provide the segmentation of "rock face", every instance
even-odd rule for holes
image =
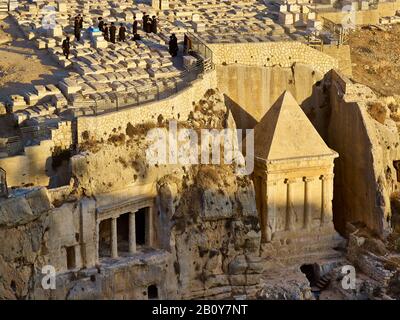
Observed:
[[[214,167],[201,166],[192,169],[182,181],[175,175],[165,177],[160,181],[158,186],[161,204],[160,208],[161,214],[165,213],[172,223],[170,244],[172,254],[178,258],[175,265],[181,293],[185,291],[184,298],[196,298],[212,296],[221,298],[238,295],[255,296],[263,267],[259,254],[261,236],[256,209],[253,204],[255,195],[252,183],[249,178],[239,178],[233,175],[230,167]]]
[[[273,130],[261,123],[256,142],[261,151],[268,147],[279,148],[267,154],[261,167],[256,167],[253,175],[240,175],[237,169],[243,165],[241,152],[232,153],[230,162],[224,162],[222,150],[214,159],[218,163],[168,161],[164,163],[153,147],[179,146],[176,151],[168,154],[168,160],[194,154],[202,156],[203,142],[208,148],[213,144],[201,135],[203,128],[217,132],[231,132],[234,138],[238,133],[232,113],[225,104],[223,95],[216,89],[207,89],[201,99],[185,105],[185,113],[178,117],[164,118],[161,114],[152,121],[140,123],[126,119],[123,125],[104,133],[90,127],[88,120],[76,147],[77,153],[68,160],[71,178],[69,184],[56,188],[17,188],[10,190],[10,197],[0,199],[0,299],[177,299],[210,298],[315,299],[319,280],[326,278],[335,297],[382,298],[398,295],[399,210],[398,197],[397,161],[398,137],[395,105],[373,105],[377,97],[372,96],[362,103],[351,102],[362,88],[348,83],[339,75],[331,73],[318,88],[318,94],[329,93],[332,109],[329,117],[321,116],[330,126],[321,133],[314,129],[302,110],[291,97],[288,105],[280,110]],[[340,289],[340,268],[341,264],[354,264],[363,272],[354,295]],[[301,139],[311,141],[311,149],[292,149],[293,154],[285,153],[288,158],[302,158],[302,165],[283,166],[281,147],[287,139]],[[170,135],[172,128],[184,137],[191,137],[190,132],[200,138],[187,144]],[[350,239],[346,260],[343,252],[345,245],[332,224],[332,212],[336,228]],[[285,134],[299,123],[301,119],[304,137],[297,134],[288,138]],[[333,191],[321,176],[330,176],[334,167],[333,211],[330,206]],[[274,178],[280,180],[274,201],[267,181]],[[395,230],[390,239],[382,239],[386,226],[388,220]],[[348,145],[344,142],[359,137],[359,144]],[[334,152],[330,148],[339,150],[339,157],[333,166]],[[381,284],[387,291],[378,294],[374,290]],[[320,154],[327,154],[329,159],[318,162]],[[273,143],[269,147],[264,135],[269,135]],[[325,290],[319,297],[332,298]],[[277,221],[271,218],[275,206]],[[334,95],[337,91],[347,93],[343,96]],[[265,229],[275,225],[270,234]],[[55,287],[45,287],[55,281]],[[161,138],[154,140],[153,132]],[[319,136],[327,136],[325,143]],[[363,227],[368,233],[358,232]]]
[[[1,202],[0,243],[1,298],[88,299],[123,298],[129,299],[164,298],[187,298],[247,296],[255,297],[260,287],[260,276],[264,267],[260,255],[261,235],[255,203],[255,192],[251,179],[246,176],[238,176],[235,171],[235,163],[223,165],[170,164],[150,165],[144,151],[148,146],[147,131],[156,128],[166,131],[170,123],[161,120],[156,124],[146,124],[118,129],[107,137],[84,141],[80,147],[81,153],[71,159],[72,180],[69,186],[53,190],[44,188],[17,195]],[[126,255],[118,243],[118,259],[102,257],[98,247],[103,236],[109,239],[111,230],[103,231],[99,217],[114,213],[130,199],[130,191],[137,196],[139,202],[146,197],[155,198],[154,206],[149,209],[146,231],[155,235],[144,245],[137,244],[136,254]],[[197,128],[223,129],[229,127],[234,130],[234,125],[219,93],[210,89],[202,99],[192,105],[193,110],[188,119],[181,119],[178,123],[179,128]],[[47,290],[42,287],[43,267],[52,265],[57,273],[55,290]],[[118,242],[122,236],[123,225],[118,223]]]
[[[381,100],[367,87],[352,83],[344,77],[332,71],[330,94],[331,114],[329,124],[327,143],[338,152],[340,156],[335,165],[334,195],[333,204],[335,226],[342,234],[346,234],[346,222],[360,222],[381,236],[390,229],[391,211],[390,199],[393,192],[398,189],[398,173],[395,166],[399,157],[399,136],[396,123],[396,103],[389,103]],[[390,111],[389,104],[394,111]]]
[[[0,237],[0,299],[20,299],[27,298],[31,292],[32,280],[33,276],[38,272],[38,267],[46,262],[47,256],[46,240],[48,236],[49,216],[51,209],[46,189],[42,188],[2,202],[1,208]]]

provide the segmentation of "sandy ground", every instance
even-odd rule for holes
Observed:
[[[351,56],[353,67],[353,79],[358,82],[367,85],[377,93],[384,96],[400,94],[400,25],[395,25],[391,27],[385,27],[385,30],[379,30],[372,27],[355,31],[350,35]]]
[[[5,101],[10,94],[20,94],[32,90],[33,85],[56,83],[62,78],[66,76],[68,72],[56,64],[49,56],[46,50],[37,50],[32,42],[24,39],[16,24],[12,22],[10,18],[0,21],[0,37],[3,38],[5,33],[11,35],[12,41],[7,44],[0,44],[0,101]]]

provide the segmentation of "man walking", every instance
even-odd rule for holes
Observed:
[[[80,41],[80,30],[79,26],[80,24],[80,20],[79,16],[76,16],[74,20],[74,31],[75,39],[78,41]]]
[[[65,59],[69,59],[70,49],[70,39],[68,36],[63,40],[62,45],[63,55],[67,58]]]

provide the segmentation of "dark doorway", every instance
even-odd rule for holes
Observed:
[[[135,220],[136,240],[136,244],[139,245],[145,245],[146,243],[146,221],[147,217],[148,209],[147,207],[139,210],[135,213]]]
[[[117,234],[118,248],[118,252],[128,252],[129,250],[129,213],[127,213],[120,215],[117,219]]]
[[[393,160],[393,165],[396,170],[396,178],[397,182],[400,182],[400,162],[399,160],[395,160],[394,162]]]
[[[301,272],[305,274],[307,278],[310,283],[310,286],[315,286],[317,282],[319,279],[319,274],[318,269],[317,271],[318,265],[316,264],[303,264],[300,268]]]
[[[147,290],[148,295],[148,299],[151,300],[158,299],[158,289],[156,285],[150,285]]]
[[[107,219],[102,221],[101,221],[99,225],[99,257],[110,257],[111,255],[111,219]]]
[[[73,269],[77,268],[76,267],[75,251],[75,247],[73,246],[69,246],[71,247],[66,247],[67,264],[67,268],[68,270]]]

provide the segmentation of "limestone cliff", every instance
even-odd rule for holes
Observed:
[[[224,297],[240,296],[255,297],[260,288],[260,275],[264,267],[259,254],[261,237],[256,207],[253,183],[249,177],[236,175],[235,163],[223,165],[177,164],[150,165],[144,151],[148,145],[146,138],[147,131],[156,127],[167,131],[170,119],[159,118],[156,122],[118,128],[104,137],[94,137],[87,131],[80,147],[80,152],[71,159],[72,180],[69,186],[48,191],[44,188],[24,194],[15,194],[9,199],[1,202],[0,239],[0,298],[83,299],[127,298],[132,299],[146,298],[149,286],[156,285],[159,297],[169,298]],[[98,258],[97,243],[99,235],[97,218],[104,208],[132,199],[131,193],[155,195],[154,224],[154,241],[152,247],[142,247],[138,255],[122,256],[116,260],[108,258]],[[178,128],[234,129],[234,123],[218,90],[209,90],[202,100],[194,102],[189,117],[178,121]],[[53,265],[57,272],[56,290],[43,290],[41,283],[43,276],[41,268],[46,265]],[[71,259],[71,247],[74,253]]]

